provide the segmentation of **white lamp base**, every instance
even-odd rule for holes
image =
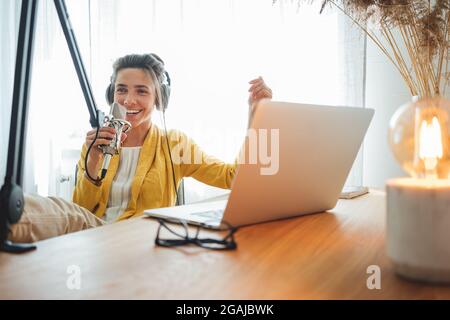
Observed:
[[[444,180],[431,181],[425,179],[399,178],[387,181],[387,253],[393,264],[397,274],[411,279],[437,283],[450,283],[450,180]]]

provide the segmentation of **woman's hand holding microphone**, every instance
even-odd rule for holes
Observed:
[[[115,135],[115,129],[111,127],[101,127],[99,130],[97,139],[90,150],[88,159],[87,160],[87,167],[89,174],[93,177],[97,177],[97,174],[102,164],[103,156],[103,152],[100,146],[103,145],[108,145],[114,139]],[[95,138],[97,129],[93,129],[86,134],[86,138],[85,142],[87,149],[92,144]],[[127,137],[126,133],[121,133],[121,144]]]

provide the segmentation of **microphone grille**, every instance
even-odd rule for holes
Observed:
[[[114,102],[111,106],[110,114],[116,119],[118,119],[125,120],[126,116],[126,108],[120,104],[116,102]]]

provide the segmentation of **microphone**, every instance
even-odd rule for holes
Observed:
[[[130,123],[125,120],[126,114],[126,108],[115,101],[111,106],[109,115],[105,116],[103,127],[111,127],[115,129],[115,133],[114,137],[109,144],[101,146],[104,156],[104,158],[101,173],[101,179],[103,179],[106,175],[111,159],[114,154],[118,154],[121,144],[121,137],[122,133],[128,132],[132,127]]]

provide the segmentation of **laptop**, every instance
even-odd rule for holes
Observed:
[[[258,104],[253,115],[248,133],[241,154],[229,197],[225,200],[146,210],[144,214],[151,217],[167,219],[182,219],[188,223],[206,225],[211,228],[221,228],[225,223],[237,227],[322,212],[334,208],[359,150],[374,113],[373,109],[349,107],[340,107],[262,100]]]

